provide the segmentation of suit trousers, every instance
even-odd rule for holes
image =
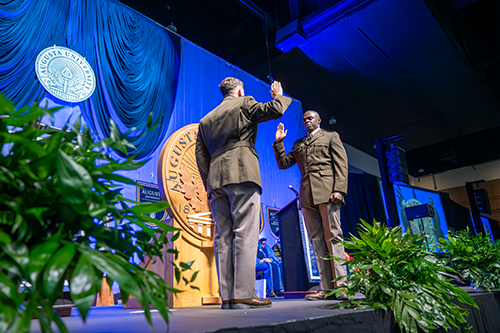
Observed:
[[[328,260],[323,260],[322,257],[325,257],[329,253],[338,258],[345,259],[344,248],[340,243],[343,239],[340,217],[341,203],[335,204],[329,202],[309,207],[303,207],[302,210],[311,242],[314,248],[320,279],[320,290],[327,290],[346,285],[346,277],[338,281],[335,284],[331,281],[338,277],[346,275],[346,266],[342,265],[342,261]]]
[[[256,184],[249,182],[239,184],[229,184],[212,192],[210,203],[211,209],[216,225],[214,240],[215,255],[219,284],[220,295],[223,300],[256,298],[255,285],[255,264],[258,244],[260,213],[260,193],[259,188]]]

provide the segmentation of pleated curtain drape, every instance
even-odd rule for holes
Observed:
[[[122,134],[130,132],[129,141],[135,146],[128,149],[129,154],[136,155],[135,159],[140,160],[149,157],[158,147],[166,135],[175,100],[179,72],[180,38],[154,22],[139,14],[115,0],[0,0],[0,92],[12,100],[18,108],[42,100],[47,93],[37,79],[35,71],[35,60],[40,51],[54,45],[70,48],[86,58],[94,70],[97,83],[95,93],[80,105],[82,116],[96,140],[110,136],[110,120],[114,120]],[[153,125],[148,130],[147,124]]]
[[[344,237],[348,238],[350,233],[359,238],[358,228],[360,224],[360,218],[372,224],[373,219],[380,222],[387,223],[387,219],[380,187],[378,177],[368,174],[363,174],[349,173],[348,180],[349,187],[348,194],[345,198],[345,205],[341,211],[341,218]]]

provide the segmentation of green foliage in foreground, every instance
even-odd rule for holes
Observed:
[[[450,282],[445,276],[450,276],[453,270],[444,265],[431,253],[427,252],[423,235],[402,234],[400,227],[390,228],[374,220],[373,226],[363,220],[360,232],[360,238],[351,235],[351,239],[344,242],[345,248],[354,250],[353,254],[354,260],[349,261],[350,274],[347,287],[340,287],[332,291],[339,295],[342,289],[351,298],[348,302],[342,303],[340,307],[370,308],[392,310],[395,320],[403,332],[417,332],[419,328],[424,332],[428,332],[440,327],[448,329],[452,326],[458,327],[463,331],[470,331],[466,319],[469,312],[458,304],[462,303],[477,307],[474,301],[466,292]],[[357,300],[352,299],[356,292],[363,293],[367,299]]]
[[[122,300],[126,303],[132,294],[139,301],[151,326],[150,304],[152,304],[168,323],[167,291],[178,292],[155,274],[129,262],[130,256],[140,248],[142,255],[161,257],[165,244],[179,237],[179,230],[149,217],[149,213],[160,211],[168,207],[168,203],[142,204],[123,198],[119,184],[137,185],[133,181],[118,174],[119,170],[135,170],[146,162],[135,162],[132,157],[119,163],[108,156],[111,150],[125,151],[128,143],[114,125],[111,130],[111,138],[95,143],[91,139],[88,129],[84,127],[83,134],[79,134],[80,123],[63,131],[40,128],[38,120],[45,115],[51,116],[57,110],[47,110],[35,106],[18,110],[4,96],[0,94],[0,115],[9,115],[0,117],[0,145],[3,149],[0,160],[0,332],[28,332],[32,317],[38,318],[43,332],[52,332],[50,324],[55,323],[61,332],[68,332],[51,305],[62,296],[63,282],[68,280],[72,297],[84,321],[99,289],[105,271],[109,286],[115,279],[120,285]],[[175,266],[176,276],[180,278],[180,271],[190,270],[192,262]],[[157,231],[148,227],[147,222],[158,225]],[[132,223],[141,228],[142,232],[135,232]],[[192,282],[196,276],[195,272],[187,282]],[[177,251],[171,251],[177,260]],[[91,249],[92,240],[97,241]]]
[[[455,269],[467,281],[474,285],[476,289],[482,287],[488,290],[500,288],[500,242],[492,243],[488,236],[482,234],[474,235],[467,229],[459,231],[450,231],[448,235],[449,240],[439,238],[440,244],[446,263]]]

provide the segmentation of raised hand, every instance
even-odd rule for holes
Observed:
[[[286,137],[287,131],[288,130],[284,130],[284,125],[281,123],[280,122],[277,128],[276,135],[276,142],[280,142]]]
[[[282,95],[283,94],[283,90],[281,86],[281,83],[277,81],[275,81],[271,84],[271,88],[270,92],[273,98],[274,98],[278,95]]]

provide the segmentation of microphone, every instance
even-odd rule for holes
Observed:
[[[290,189],[294,192],[296,193],[297,197],[299,196],[299,192],[295,189],[292,187],[292,185],[287,186],[290,188],[288,189]]]

